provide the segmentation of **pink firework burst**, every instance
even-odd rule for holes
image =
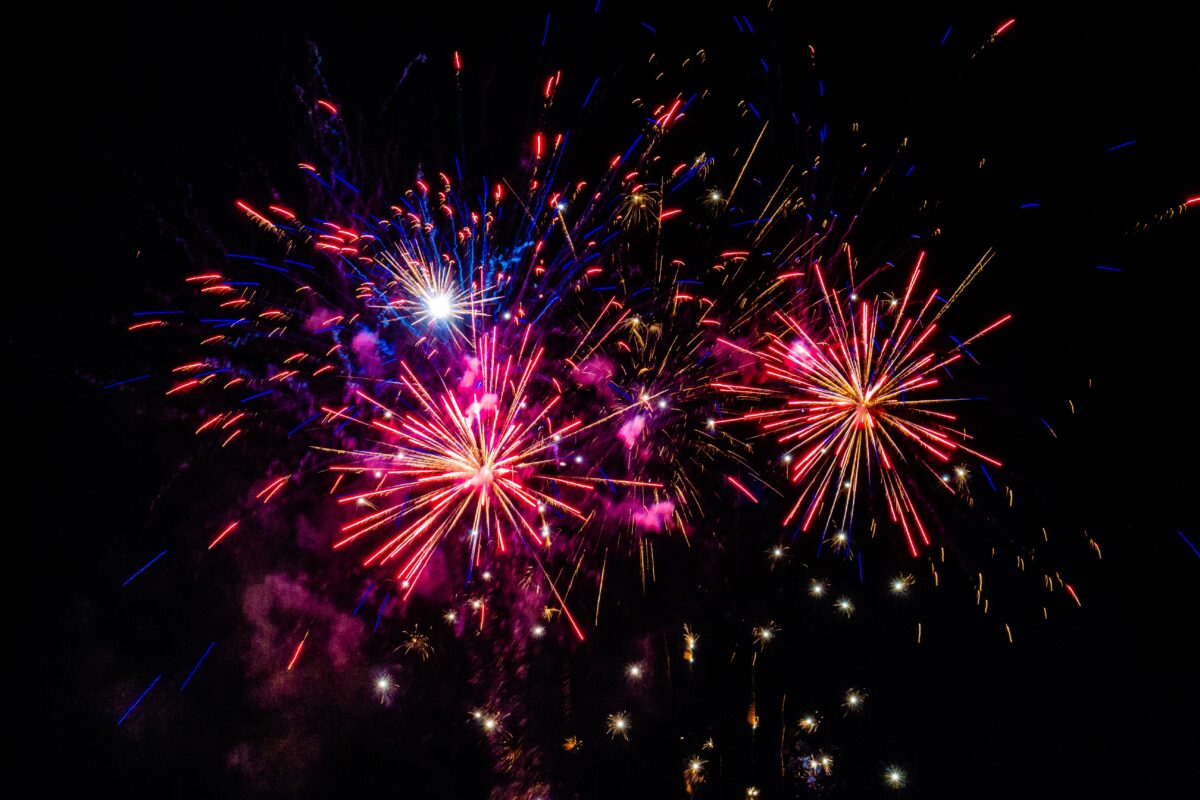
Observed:
[[[370,421],[347,415],[346,410],[324,409],[329,414],[355,420],[383,437],[372,447],[341,452],[346,462],[332,467],[338,473],[372,479],[371,487],[342,496],[339,502],[359,506],[363,513],[343,526],[337,549],[387,529],[388,538],[364,559],[364,566],[400,563],[396,577],[409,594],[439,546],[449,538],[465,535],[468,558],[478,567],[485,546],[502,555],[523,540],[535,559],[552,545],[548,515],[559,513],[581,525],[587,518],[581,507],[560,499],[557,486],[576,492],[591,492],[602,479],[572,473],[578,463],[560,452],[572,438],[603,421],[558,420],[555,414],[563,395],[543,388],[558,385],[553,381],[535,383],[543,358],[543,347],[530,347],[528,328],[515,351],[501,356],[497,331],[480,338],[463,380],[431,392],[407,362],[401,362],[395,407],[359,391],[358,396],[374,414]],[[397,410],[402,401],[411,411]]]

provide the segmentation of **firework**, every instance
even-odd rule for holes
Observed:
[[[848,712],[860,712],[866,699],[866,694],[859,690],[853,688],[848,690],[844,698],[843,707]]]
[[[386,564],[411,551],[396,577],[410,590],[440,541],[461,524],[469,528],[471,559],[477,566],[482,545],[491,542],[503,553],[516,535],[524,535],[537,547],[545,547],[549,532],[530,523],[530,512],[544,513],[549,506],[582,520],[582,512],[544,491],[557,478],[558,459],[552,455],[564,435],[581,424],[575,421],[552,433],[551,413],[559,398],[530,408],[528,392],[543,352],[532,352],[529,365],[522,365],[526,352],[498,357],[495,334],[483,339],[479,357],[461,383],[469,388],[465,398],[445,386],[435,397],[406,364],[402,362],[399,393],[416,404],[416,412],[402,414],[361,392],[358,396],[374,408],[379,417],[366,422],[329,408],[329,415],[352,419],[390,436],[386,447],[346,452],[352,463],[331,467],[338,473],[368,476],[378,483],[368,490],[346,494],[338,502],[370,507],[367,513],[346,524],[335,547],[341,548],[400,519],[413,521],[367,557],[363,565]]]
[[[783,447],[790,480],[801,488],[783,521],[786,527],[799,515],[801,531],[809,530],[817,514],[826,508],[824,529],[837,528],[831,540],[835,547],[846,547],[862,486],[877,484],[881,488],[891,520],[901,528],[912,556],[931,541],[911,490],[920,469],[931,473],[938,484],[949,484],[937,467],[948,463],[962,452],[997,467],[1001,463],[967,445],[972,438],[956,426],[956,415],[940,409],[962,397],[928,396],[941,382],[938,373],[964,356],[968,345],[1010,319],[1007,315],[942,353],[929,345],[939,317],[987,262],[985,258],[953,295],[931,314],[940,296],[935,288],[922,300],[915,296],[924,253],[910,275],[903,297],[863,298],[855,290],[831,291],[818,264],[814,265],[821,315],[815,324],[808,324],[793,313],[775,312],[782,332],[771,334],[764,349],[754,352],[772,386],[759,387],[721,383],[718,388],[759,404],[774,403],[783,407],[752,411],[722,422],[755,421]],[[749,352],[727,339],[728,346]]]
[[[773,640],[780,631],[772,622],[765,625],[761,626],[755,628],[752,633],[756,642],[761,648]]]
[[[228,269],[206,271],[187,279],[205,309],[198,315],[136,315],[131,331],[202,327],[201,354],[174,367],[167,395],[184,397],[207,409],[195,432],[224,448],[244,448],[255,433],[277,467],[254,490],[251,516],[315,474],[331,473],[338,502],[359,512],[342,526],[333,548],[350,549],[371,542],[362,566],[395,568],[396,581],[407,599],[444,543],[462,545],[469,579],[490,558],[520,546],[552,584],[543,562],[559,537],[584,531],[596,511],[595,488],[603,484],[606,504],[623,508],[638,504],[618,495],[626,490],[658,497],[664,485],[632,474],[609,476],[592,458],[582,433],[628,416],[632,403],[596,403],[585,392],[573,391],[574,354],[598,344],[573,330],[577,319],[602,319],[611,302],[591,309],[587,290],[628,230],[623,197],[636,191],[636,175],[680,108],[681,100],[658,114],[652,135],[609,161],[597,183],[559,179],[565,136],[535,133],[535,157],[522,178],[482,184],[482,202],[469,202],[446,174],[417,180],[382,217],[346,211],[336,189],[350,183],[307,162],[298,166],[354,224],[305,219],[281,204],[261,208],[238,200],[238,209],[280,244],[286,258],[231,256]],[[245,534],[247,518],[214,524],[209,549]],[[653,501],[647,514],[666,516],[667,501]],[[572,630],[582,639],[582,630],[567,611]],[[252,267],[255,280],[235,273]],[[336,114],[336,107],[322,100],[324,112]]]
[[[627,740],[629,732],[632,726],[626,712],[617,712],[609,715],[607,719],[607,732],[614,738],[618,735]]]
[[[340,452],[348,462],[331,467],[333,472],[368,479],[369,488],[344,494],[338,502],[363,507],[363,513],[342,527],[343,537],[333,545],[338,549],[399,523],[399,529],[365,558],[364,567],[399,562],[396,578],[408,596],[443,540],[463,531],[471,567],[479,566],[485,546],[504,554],[520,539],[535,552],[549,549],[552,542],[550,515],[555,512],[580,522],[587,520],[583,510],[559,498],[559,488],[582,492],[592,491],[597,482],[614,483],[611,479],[595,478],[572,471],[579,461],[564,454],[565,441],[599,424],[575,419],[558,423],[554,414],[562,395],[536,397],[544,349],[530,347],[528,327],[517,348],[503,357],[498,351],[499,331],[481,338],[477,356],[468,359],[467,371],[456,387],[443,385],[432,393],[407,363],[401,362],[396,401],[406,401],[414,411],[402,412],[359,391],[358,396],[375,415],[369,420],[350,415],[343,409],[324,409],[330,416],[352,420],[387,437],[372,447]]]

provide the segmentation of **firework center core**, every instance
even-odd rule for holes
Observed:
[[[427,300],[427,310],[431,317],[438,320],[444,319],[450,315],[451,311],[451,303],[449,298],[444,295],[435,295]]]
[[[860,399],[855,404],[855,424],[859,426],[866,426],[871,424],[872,409],[874,405],[870,400]]]
[[[489,464],[482,464],[471,481],[478,486],[485,487],[491,484],[493,479],[493,472]]]

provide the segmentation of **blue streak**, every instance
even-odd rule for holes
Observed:
[[[1183,540],[1193,552],[1197,557],[1200,557],[1200,552],[1194,544],[1184,535],[1182,531],[1177,530],[1177,533]]]
[[[180,691],[183,691],[209,654],[214,647],[216,643],[214,640],[208,647],[180,686]]]
[[[617,488],[611,481],[608,476],[603,469],[598,467],[598,470],[603,477],[606,482],[615,495],[619,495]]]
[[[335,171],[332,174],[335,180],[351,190],[354,194],[359,194],[359,190],[343,178]]]
[[[102,387],[104,389],[109,389],[145,379],[152,376],[148,373],[135,377],[126,379],[109,384]]]
[[[303,428],[310,422],[314,419],[321,415],[318,413],[314,414],[287,433],[287,437],[291,438],[290,437]]]
[[[986,467],[983,463],[980,463],[980,467],[986,479],[994,492],[997,491],[996,487]]]
[[[536,318],[533,320],[531,324],[536,324],[545,314],[554,303],[561,299],[561,296],[555,295],[546,305]]]
[[[639,135],[634,141],[633,143],[623,156],[622,155],[621,163],[624,163],[629,157],[642,140],[642,135]]]
[[[377,629],[379,625],[390,598],[390,593],[384,595],[385,596],[377,616],[372,632],[374,633]]]
[[[122,587],[126,586],[143,572],[164,556],[169,551],[165,549],[157,555],[129,577],[122,583]]]
[[[598,85],[600,78],[596,77],[581,107],[585,109],[589,102],[592,97],[594,92]]]
[[[120,726],[144,698],[154,687],[158,683],[163,674],[159,674],[119,719],[116,725]]]
[[[633,403],[633,398],[614,383],[610,381],[608,384],[611,388],[625,398],[628,402]]]
[[[356,616],[361,607],[375,586],[375,582],[372,581],[364,592],[357,604],[351,616]]]
[[[978,364],[978,360],[971,354],[969,350],[965,349],[962,342],[956,337],[952,335],[948,336],[958,347],[961,351]]]
[[[255,262],[254,266],[271,270],[287,276],[291,273],[285,268],[262,262]]]

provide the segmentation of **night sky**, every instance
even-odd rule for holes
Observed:
[[[1183,204],[1200,193],[1195,25],[1181,10],[1027,11],[1002,5],[946,11],[755,3],[684,12],[604,0],[600,7],[399,5],[390,8],[47,10],[9,32],[10,117],[24,143],[9,150],[14,321],[6,327],[14,492],[9,567],[22,577],[13,609],[29,645],[18,645],[13,732],[31,748],[16,777],[20,796],[63,796],[69,789],[144,796],[280,796],[511,797],[540,786],[548,797],[686,797],[683,769],[694,754],[707,762],[697,797],[862,797],[1182,797],[1196,793],[1200,657],[1200,534],[1195,507],[1196,302],[1200,295],[1200,208]],[[155,379],[106,390],[121,379],[163,371],[187,357],[180,340],[131,337],[131,312],[184,305],[182,277],[273,245],[233,204],[241,198],[320,209],[295,164],[334,149],[369,201],[384,208],[423,171],[493,176],[519,173],[541,110],[544,80],[561,69],[564,84],[546,130],[572,130],[566,174],[596,174],[643,129],[648,104],[706,91],[663,156],[679,162],[705,150],[718,159],[713,181],[729,188],[765,118],[772,122],[747,175],[746,202],[793,165],[822,159],[816,202],[863,214],[853,240],[859,259],[885,261],[919,234],[932,240],[931,279],[950,290],[989,247],[997,256],[946,319],[961,334],[1011,312],[1014,316],[955,377],[965,393],[989,398],[966,411],[973,435],[1003,459],[1015,506],[975,475],[976,506],[934,505],[941,585],[886,532],[866,541],[853,564],[799,537],[781,562],[768,558],[788,502],[766,493],[753,505],[718,487],[690,542],[666,536],[655,547],[655,580],[642,584],[635,550],[611,548],[599,625],[592,618],[595,587],[580,595],[587,642],[562,634],[513,645],[520,623],[498,619],[478,637],[440,620],[459,582],[380,611],[378,594],[351,615],[372,575],[327,545],[336,517],[317,488],[223,550],[204,549],[249,486],[304,445],[261,438],[233,455],[196,444],[194,408],[163,396]],[[471,714],[492,692],[508,698],[506,726],[524,757],[508,771]],[[1059,571],[1080,591],[1081,607],[1008,566],[1033,547],[1039,571]],[[312,99],[336,101],[349,133],[343,143],[313,133]],[[834,772],[809,786],[793,773],[806,752],[831,754]],[[691,260],[737,239],[727,230],[675,242]],[[855,599],[850,619],[807,591],[814,578]],[[416,625],[431,637],[429,661],[398,650]],[[888,580],[903,572],[919,577],[909,597],[888,596]],[[623,711],[632,722],[629,740],[605,732],[607,716]],[[307,628],[315,644],[291,673],[286,660]],[[701,637],[694,665],[682,660],[685,623]],[[795,733],[802,708],[823,714],[816,734]],[[996,608],[983,613],[973,585],[982,571]],[[894,178],[869,201],[860,187],[886,172]],[[758,648],[751,630],[772,622],[778,639]],[[373,684],[383,669],[396,684],[385,704]],[[866,692],[861,713],[841,708],[850,688]],[[119,727],[118,720],[158,674],[163,677]],[[885,785],[890,765],[904,770],[904,788]],[[163,549],[168,554],[124,587],[127,578]],[[595,77],[602,78],[585,115],[578,109]],[[648,674],[633,682],[624,670],[636,661]],[[185,692],[179,686],[214,641]],[[676,69],[704,49],[702,67]],[[465,64],[456,89],[454,52]]]

